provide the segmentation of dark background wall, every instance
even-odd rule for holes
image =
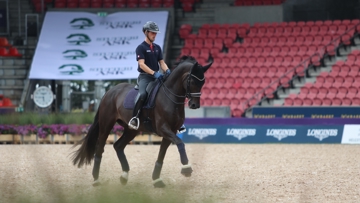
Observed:
[[[228,7],[222,7],[215,10],[215,23],[248,23],[252,25],[257,22],[263,23],[264,22],[283,22],[283,7],[278,5],[274,6],[250,6]]]
[[[359,4],[359,0],[287,0],[283,5],[284,11],[283,9],[284,15],[284,21],[298,21],[317,20],[352,19],[359,18],[360,16]]]
[[[236,6],[222,7],[215,10],[215,22],[220,23],[242,23],[246,22],[252,24],[256,22],[266,22],[299,21],[319,20],[352,19],[360,18],[360,0],[286,0],[284,4],[280,5],[266,6]]]

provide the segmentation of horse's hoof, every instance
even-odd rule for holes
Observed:
[[[123,173],[120,177],[120,181],[122,185],[126,185],[128,180],[128,172],[123,172]]]
[[[163,181],[159,178],[159,179],[153,181],[153,184],[155,188],[164,188],[166,186]]]
[[[124,179],[121,175],[120,180],[120,181],[122,185],[126,185],[128,180],[125,178]]]
[[[192,173],[193,170],[192,169],[190,165],[184,165],[181,170],[181,174],[185,176],[186,177],[190,177]]]
[[[95,180],[92,185],[95,187],[96,186],[102,185],[101,184],[99,180]]]

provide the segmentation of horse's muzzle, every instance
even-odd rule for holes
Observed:
[[[200,104],[196,102],[191,102],[191,99],[189,102],[189,105],[188,105],[190,109],[196,109],[200,107]]]

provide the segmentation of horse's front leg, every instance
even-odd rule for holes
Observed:
[[[159,152],[157,160],[155,163],[155,165],[152,176],[153,183],[154,187],[158,188],[162,188],[166,186],[165,185],[160,177],[160,175],[162,168],[164,158],[167,150],[171,143],[171,141],[167,139],[163,138],[161,143]]]
[[[176,143],[180,156],[181,163],[183,164],[181,171],[182,172],[180,173],[186,177],[190,177],[193,171],[191,165],[189,163],[187,155],[185,148],[185,145],[179,137],[179,139],[177,143]]]

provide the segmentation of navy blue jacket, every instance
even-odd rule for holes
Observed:
[[[159,71],[159,63],[157,63],[161,60],[163,60],[163,56],[162,51],[160,46],[154,43],[152,43],[152,50],[149,44],[144,41],[136,48],[136,58],[137,62],[139,59],[145,59],[145,63],[148,67],[154,71]],[[138,64],[138,70],[140,73],[144,73],[144,72],[140,67]]]

